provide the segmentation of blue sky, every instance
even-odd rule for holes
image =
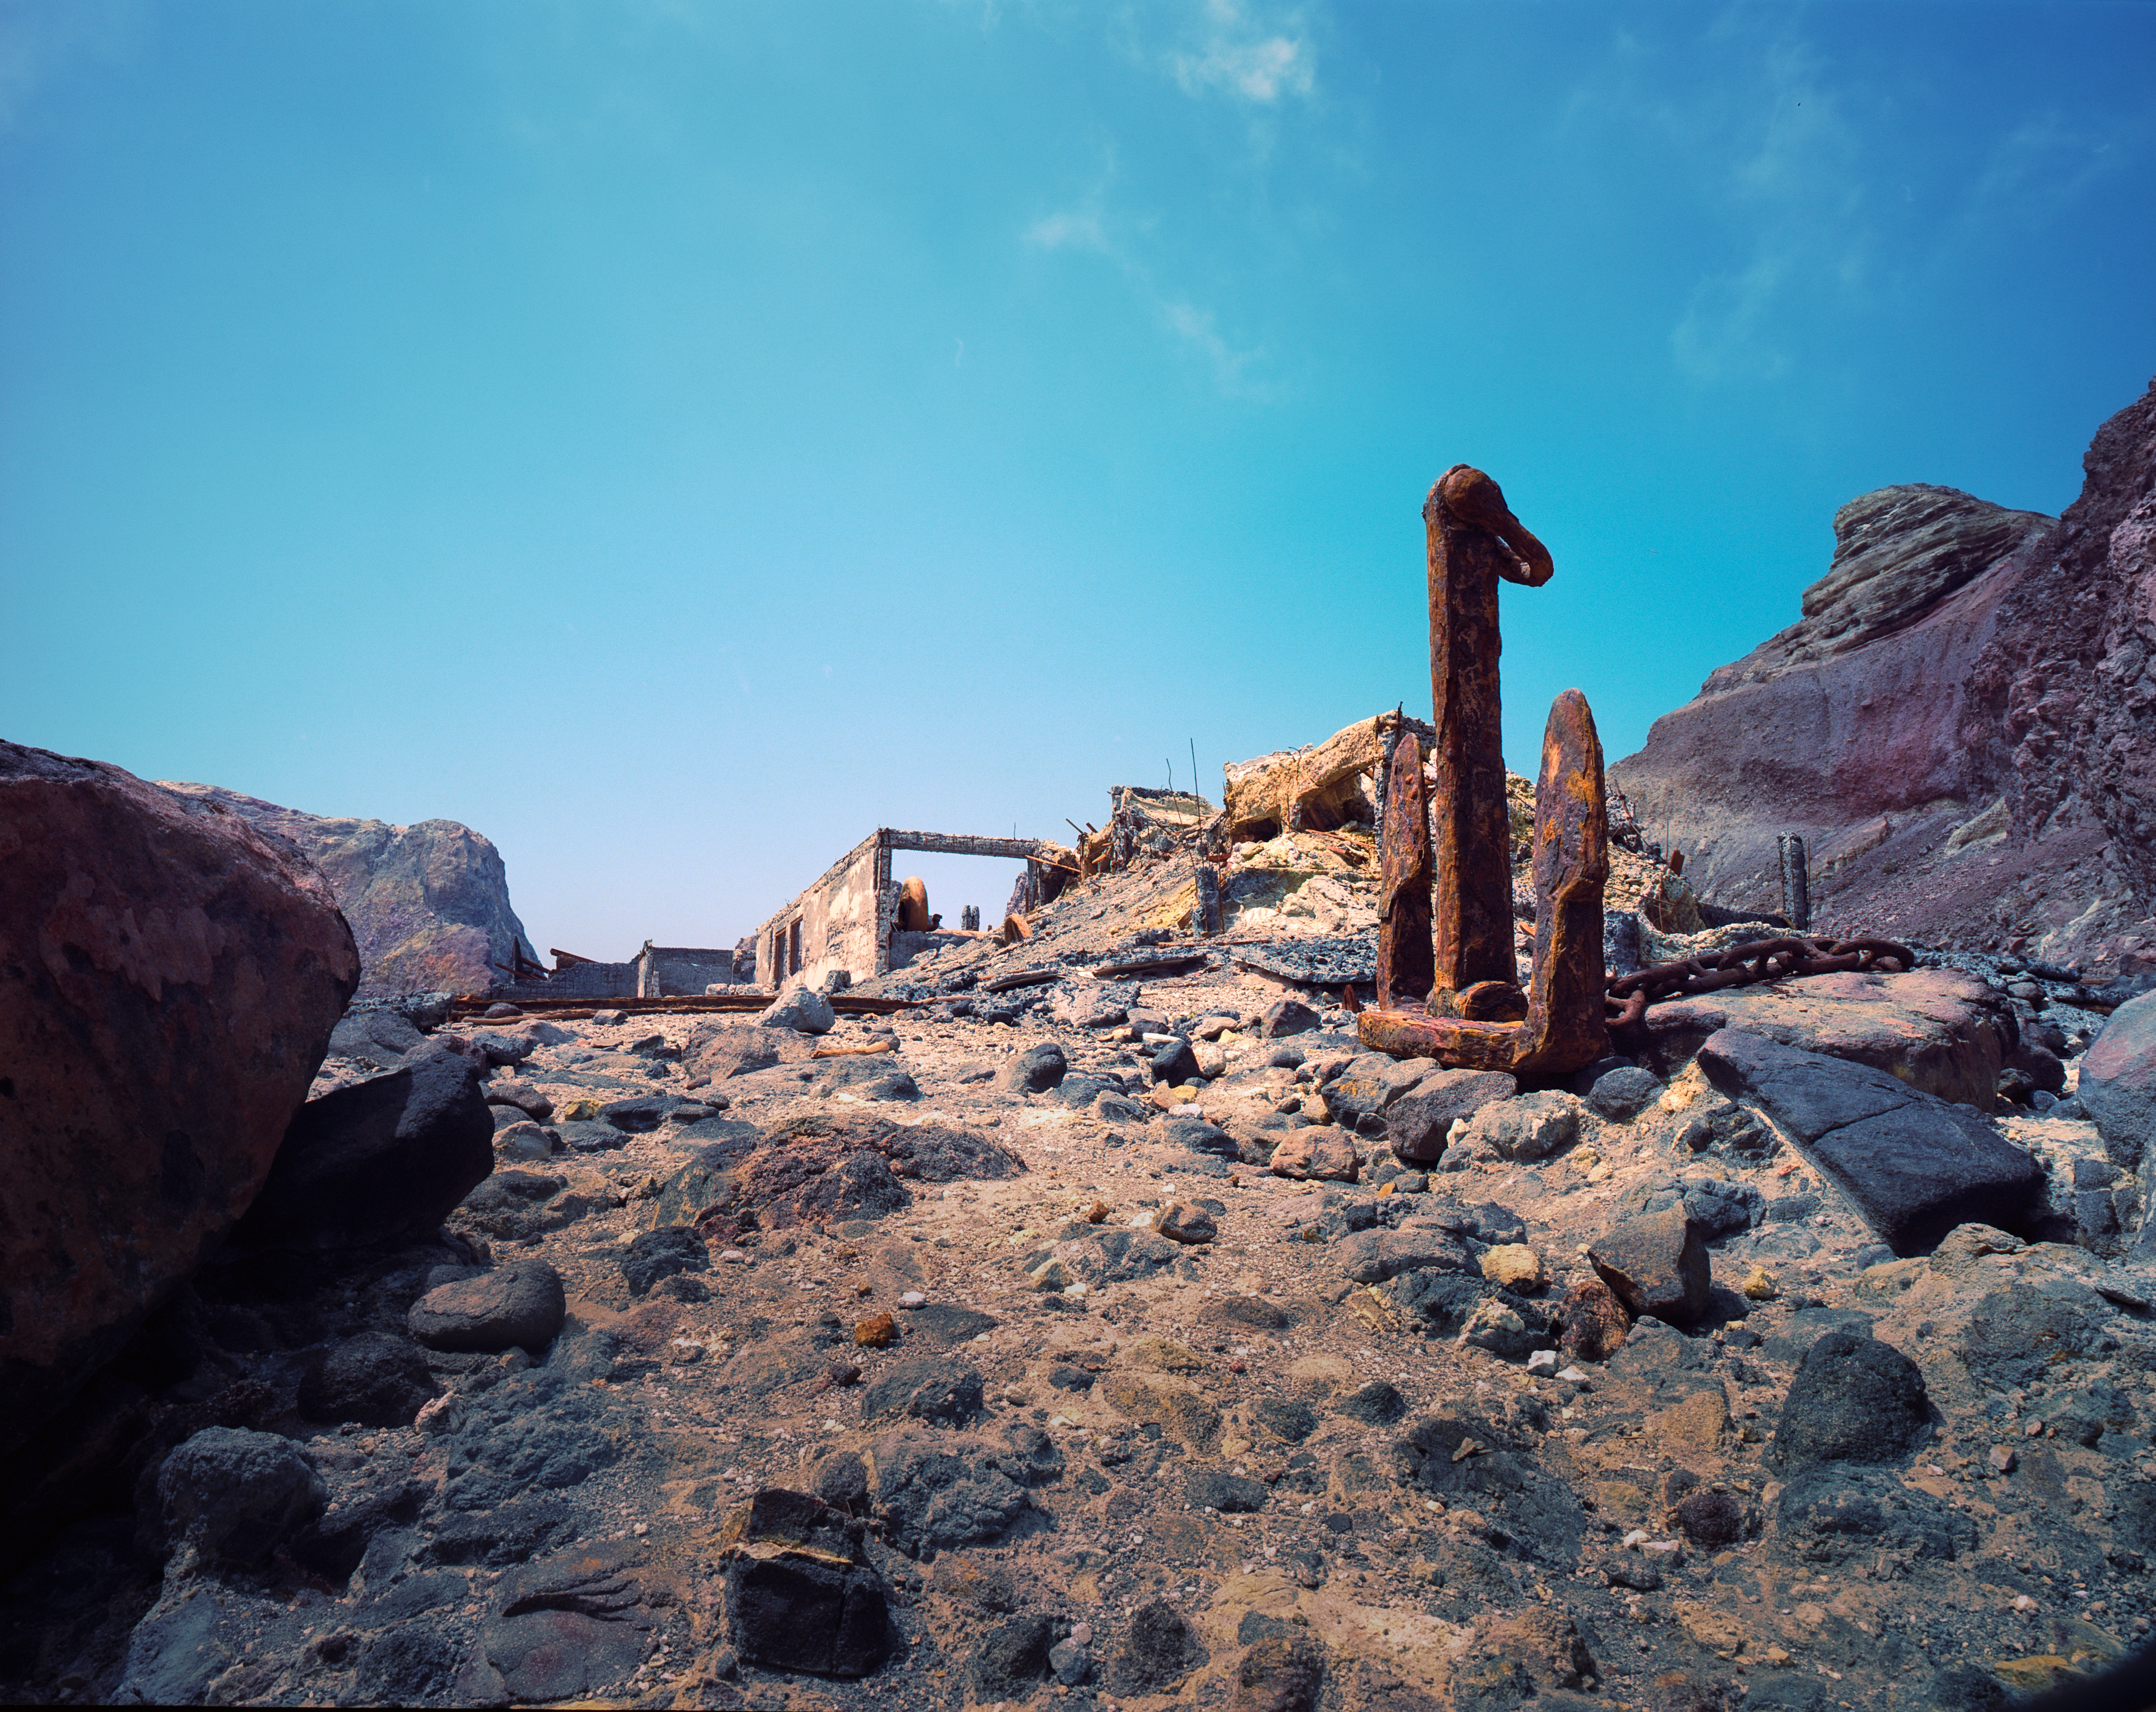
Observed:
[[[1420,499],[1448,464],[1481,464],[1555,555],[1553,583],[1506,594],[1507,755],[1530,767],[1550,697],[1582,687],[1615,757],[1712,670],[1787,623],[1830,552],[1833,510],[1874,486],[1921,479],[2051,512],[2073,499],[2089,434],[2156,371],[2156,7],[1830,6],[855,3],[0,3],[0,736],[328,813],[462,819],[495,839],[536,942],[619,957],[639,943],[731,943],[876,824],[1052,836],[1101,817],[1113,782],[1218,784],[1221,761],[1306,741],[1395,701],[1428,711]],[[1000,904],[1005,876],[924,859],[936,908]]]

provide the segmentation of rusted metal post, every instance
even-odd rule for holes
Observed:
[[[1488,982],[1517,987],[1511,906],[1510,850],[1500,722],[1498,581],[1540,587],[1552,574],[1551,556],[1512,515],[1495,481],[1463,464],[1446,470],[1424,502],[1434,712],[1435,995],[1447,1007],[1460,991]]]
[[[1590,708],[1582,692],[1568,689],[1554,700],[1546,727],[1537,790],[1532,864],[1537,900],[1536,951],[1525,1028],[1515,1062],[1519,1074],[1558,1074],[1589,1065],[1610,1049],[1604,1004],[1603,908],[1609,864],[1603,756]]]
[[[1431,848],[1420,744],[1413,731],[1402,731],[1394,738],[1386,782],[1382,823],[1381,884],[1375,1002],[1379,1010],[1420,1011],[1425,1007],[1435,981],[1431,916]]]
[[[1794,932],[1808,932],[1811,925],[1808,882],[1808,864],[1804,843],[1800,836],[1784,833],[1779,838],[1784,914],[1789,927]]]

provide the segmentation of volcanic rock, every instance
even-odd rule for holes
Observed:
[[[2041,1204],[2046,1183],[2038,1162],[1968,1109],[1917,1091],[1885,1071],[1784,1045],[1760,1036],[1727,1028],[1710,1038],[1700,1049],[1699,1065],[1720,1092],[1754,1099],[1847,1192],[1884,1241],[1902,1255],[1925,1252],[1958,1224],[1979,1222],[2011,1229]]]
[[[450,1351],[495,1352],[516,1346],[533,1353],[543,1351],[562,1329],[567,1308],[560,1274],[543,1261],[522,1261],[508,1264],[466,1280],[444,1284],[424,1295],[410,1310],[407,1320],[413,1336],[433,1349]]]
[[[222,809],[301,849],[326,877],[356,941],[362,972],[362,996],[434,992],[480,994],[506,977],[518,954],[536,963],[538,957],[510,902],[504,865],[496,848],[485,837],[454,821],[434,819],[396,827],[375,819],[314,816],[214,786],[162,781],[159,787],[181,800]]]
[[[434,1043],[407,1056],[403,1068],[307,1102],[293,1118],[267,1182],[234,1233],[234,1243],[253,1248],[340,1248],[431,1228],[492,1172],[494,1127],[476,1069],[463,1055]]]
[[[1590,1248],[1588,1258],[1616,1297],[1634,1316],[1650,1315],[1679,1323],[1694,1320],[1706,1311],[1711,1288],[1709,1260],[1699,1233],[1682,1206],[1620,1221]]]
[[[358,978],[358,958],[327,884],[299,852],[214,804],[177,798],[110,766],[0,743],[0,1387],[10,1399],[0,1449],[16,1445],[64,1402],[227,1233],[261,1188]]]

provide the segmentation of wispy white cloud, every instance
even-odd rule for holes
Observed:
[[[1166,51],[1164,60],[1179,85],[1192,95],[1219,93],[1254,104],[1270,105],[1288,96],[1309,97],[1315,89],[1315,54],[1298,11],[1257,18],[1238,0],[1204,0],[1197,18],[1186,19],[1178,44]]]
[[[1163,290],[1127,243],[1111,233],[1096,197],[1075,208],[1050,213],[1034,221],[1024,231],[1024,242],[1043,250],[1081,252],[1097,255],[1111,263],[1158,325],[1183,346],[1207,362],[1222,391],[1244,397],[1265,397],[1267,389],[1253,383],[1246,374],[1262,353],[1235,347],[1219,331],[1215,311],[1189,301],[1186,296]]]

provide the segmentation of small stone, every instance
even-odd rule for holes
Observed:
[[[1050,1668],[1059,1683],[1066,1687],[1075,1686],[1084,1681],[1091,1668],[1091,1656],[1087,1646],[1074,1636],[1056,1643],[1050,1648],[1048,1657]]]
[[[854,1340],[857,1346],[878,1349],[888,1347],[897,1339],[898,1330],[894,1317],[889,1312],[882,1312],[857,1322],[854,1330]]]
[[[1105,1221],[1112,1211],[1106,1202],[1096,1199],[1082,1212],[1081,1217],[1086,1222],[1096,1225]]]
[[[2016,1453],[2011,1448],[2005,1446],[1994,1446],[1989,1450],[1986,1458],[1987,1463],[1994,1473],[2002,1476],[2011,1474],[2019,1463]]]
[[[1709,1257],[1698,1228],[1682,1206],[1622,1219],[1590,1248],[1588,1259],[1634,1317],[1650,1315],[1681,1323],[1697,1320],[1707,1310],[1712,1285]]]
[[[1630,1327],[1625,1309],[1608,1284],[1599,1276],[1583,1279],[1573,1284],[1558,1304],[1554,1317],[1561,1328],[1560,1346],[1567,1354],[1584,1361],[1601,1361],[1624,1343]]]
[[[1052,1258],[1027,1274],[1028,1287],[1034,1291],[1044,1294],[1063,1291],[1078,1280],[1062,1260]]]
[[[1777,1279],[1762,1267],[1755,1265],[1749,1271],[1740,1286],[1742,1294],[1749,1299],[1763,1302],[1774,1299],[1778,1294],[1779,1287]]]
[[[1496,1244],[1486,1250],[1480,1259],[1483,1278],[1518,1294],[1533,1295],[1545,1288],[1546,1276],[1542,1256],[1528,1244]]]
[[[1554,1375],[1559,1381],[1577,1385],[1584,1385],[1590,1381],[1591,1376],[1584,1370],[1575,1365],[1565,1366]]]
[[[464,1281],[444,1284],[422,1296],[407,1313],[408,1329],[420,1343],[443,1351],[496,1352],[514,1346],[532,1351],[543,1351],[560,1330],[566,1315],[566,1297],[559,1274],[543,1261],[517,1262]]]
[[[1153,1224],[1162,1236],[1188,1246],[1212,1243],[1218,1234],[1217,1225],[1209,1211],[1200,1205],[1178,1201],[1164,1208]]]
[[[1531,1374],[1555,1376],[1559,1358],[1556,1351],[1548,1350],[1539,1350],[1530,1354],[1526,1362],[1527,1371]]]
[[[917,1309],[925,1305],[927,1299],[925,1293],[916,1290],[904,1292],[899,1298],[898,1305],[904,1309]]]

